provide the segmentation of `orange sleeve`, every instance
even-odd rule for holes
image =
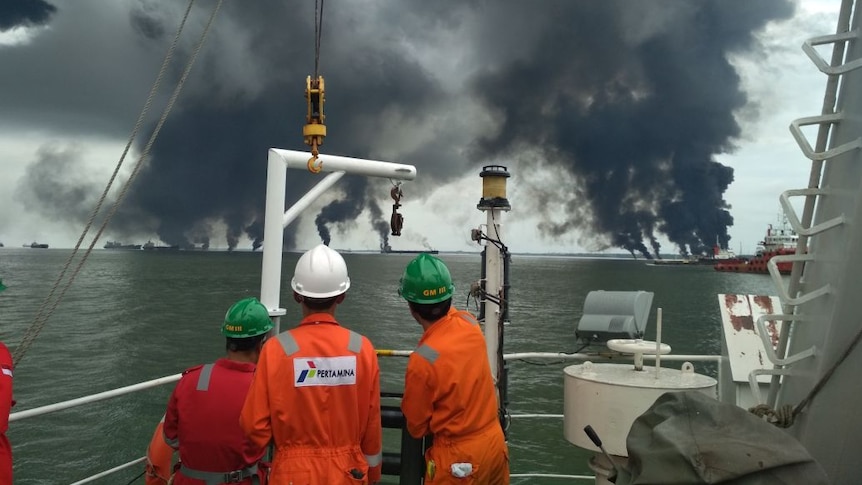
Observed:
[[[380,401],[380,375],[377,355],[369,340],[364,338],[367,344],[363,350],[366,358],[369,362],[370,373],[371,377],[368,416],[368,421],[361,442],[361,448],[369,463],[368,479],[371,484],[376,483],[381,479],[382,469],[382,431]]]
[[[409,359],[406,371],[404,393],[401,404],[401,408],[405,418],[408,431],[415,439],[431,434],[430,423],[432,417],[435,385],[430,364],[422,357],[414,353]]]
[[[145,482],[148,485],[165,485],[172,473],[172,463],[174,450],[165,443],[163,431],[163,421],[157,425],[147,450],[147,458]]]
[[[251,443],[258,448],[265,448],[272,439],[272,428],[269,401],[269,361],[272,357],[273,342],[278,345],[277,340],[273,339],[265,343],[256,367],[255,373],[240,415],[240,425]]]

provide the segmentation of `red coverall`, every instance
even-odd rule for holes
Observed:
[[[427,328],[409,359],[406,372],[404,394],[401,405],[409,433],[416,439],[432,433],[434,445],[426,451],[426,484],[464,484],[471,483],[489,485],[509,484],[508,450],[498,418],[498,402],[489,364],[484,337],[476,319],[469,313],[451,308],[448,314]],[[456,478],[459,473],[467,476]]]
[[[172,468],[173,456],[174,450],[165,442],[163,428],[164,416],[157,426],[154,432],[149,445],[147,449],[145,471],[145,481],[146,485],[166,485],[173,472]]]
[[[340,326],[331,314],[315,313],[304,318],[297,327],[265,342],[255,375],[240,417],[241,426],[257,446],[264,446],[271,441],[276,445],[270,480],[272,484],[315,485],[350,485],[374,483],[380,480],[382,459],[382,437],[378,362],[372,343],[363,336]]]
[[[12,357],[6,345],[0,342],[0,384],[0,484],[13,484],[13,470],[11,446],[6,435],[8,429],[10,412],[15,403],[12,398],[13,394],[13,362]]]
[[[181,466],[175,475],[174,485],[214,485],[225,483],[256,484],[262,480],[263,472],[257,466],[264,452],[263,447],[256,446],[248,440],[239,425],[238,417],[255,369],[255,364],[238,362],[222,358],[211,364],[191,368],[186,371],[171,395],[164,421],[164,439],[172,447],[179,450]],[[251,477],[258,477],[254,482]]]

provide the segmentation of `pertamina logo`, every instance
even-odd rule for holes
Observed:
[[[309,377],[313,378],[316,373],[316,367],[313,361],[309,360],[306,361],[309,368],[302,370],[297,380],[297,383],[301,383],[305,382],[306,378]]]
[[[313,357],[294,360],[295,387],[355,385],[356,381],[356,356],[342,356],[340,357]]]

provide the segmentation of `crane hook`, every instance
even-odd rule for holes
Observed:
[[[392,207],[392,214],[390,220],[391,236],[400,236],[403,223],[403,215],[399,213],[397,209],[401,207],[400,200],[403,196],[403,193],[399,184],[394,184],[390,192],[390,196],[395,202]]]
[[[303,128],[303,132],[304,142],[311,147],[311,152],[312,156],[308,161],[307,166],[309,171],[313,173],[319,173],[322,169],[322,162],[318,160],[319,152],[319,146],[322,145],[327,132],[325,124],[324,104],[325,100],[325,89],[324,78],[320,76],[313,80],[309,75],[306,81],[305,97],[307,102],[307,109],[306,124]]]

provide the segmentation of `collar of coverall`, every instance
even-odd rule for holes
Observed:
[[[339,325],[333,314],[322,312],[320,313],[314,313],[307,316],[300,321],[299,325],[327,324],[332,324]]]
[[[439,330],[447,324],[447,323],[451,321],[451,317],[458,313],[458,311],[453,305],[444,317],[442,317],[429,326],[423,333],[420,342],[424,341],[428,337],[435,332],[444,331],[446,330]]]

